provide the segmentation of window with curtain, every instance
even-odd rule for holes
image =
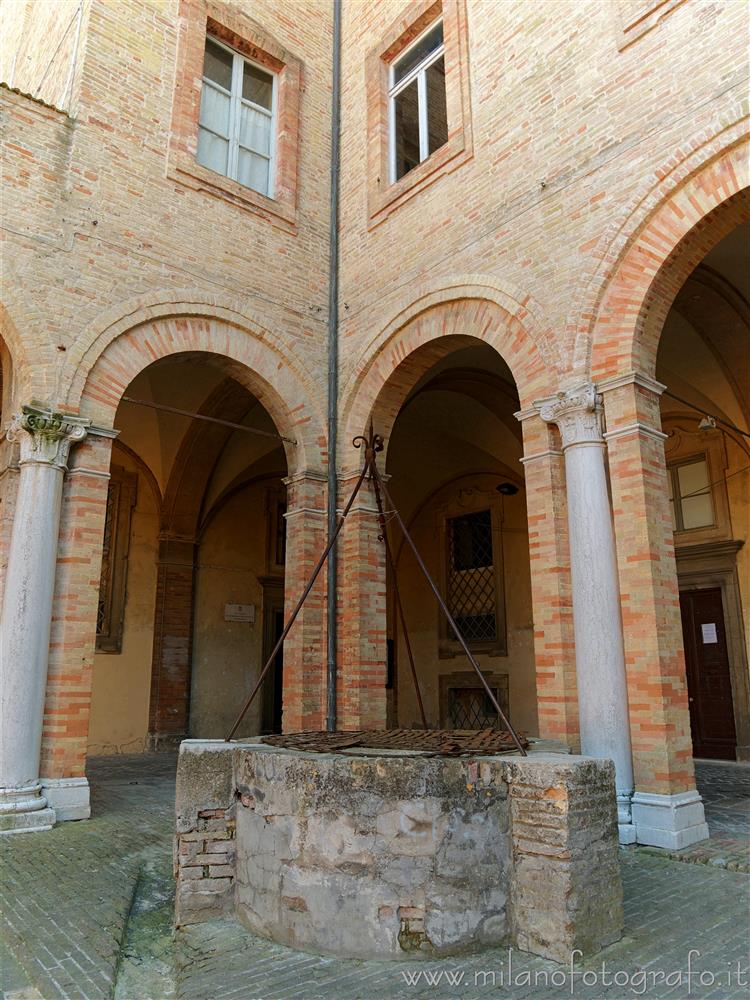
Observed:
[[[273,198],[275,157],[276,76],[209,36],[206,40],[201,98],[197,159],[200,164],[264,195]]]

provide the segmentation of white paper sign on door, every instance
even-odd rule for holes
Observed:
[[[714,644],[718,642],[716,623],[705,623],[701,625],[702,633],[702,638],[703,644]]]

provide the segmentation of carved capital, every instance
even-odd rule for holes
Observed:
[[[542,419],[557,425],[560,431],[563,448],[578,444],[591,443],[601,444],[603,440],[602,427],[602,407],[601,398],[592,383],[586,383],[574,389],[559,393],[555,396],[538,402],[536,407]]]
[[[81,441],[86,437],[90,423],[88,419],[51,410],[38,405],[31,404],[22,406],[21,413],[15,414],[7,431],[7,438],[11,441],[18,441],[21,451],[20,464],[35,463],[47,465],[62,469],[66,469],[70,446]]]

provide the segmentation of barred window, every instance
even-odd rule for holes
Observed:
[[[137,489],[137,475],[113,465],[108,489],[97,617],[96,644],[97,651],[120,653],[122,646],[127,575],[127,567],[132,509],[136,503]]]
[[[461,729],[475,729],[502,728],[503,724],[478,677],[472,671],[441,675],[439,696],[440,704],[440,724],[442,728]],[[509,713],[509,679],[507,674],[488,672],[483,674],[484,678],[507,717]]]
[[[449,608],[466,641],[472,643],[493,641],[498,638],[497,619],[497,601],[493,547],[491,510],[484,510],[447,519],[446,523],[448,551],[448,600]]]

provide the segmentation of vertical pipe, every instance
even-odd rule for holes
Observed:
[[[328,306],[328,469],[327,516],[328,538],[332,539],[337,527],[337,497],[338,487],[337,464],[338,343],[339,191],[340,149],[340,86],[341,0],[333,0],[332,99],[331,122],[330,211],[329,301]],[[327,643],[326,726],[328,731],[335,731],[337,718],[336,694],[337,676],[337,546],[333,545],[329,556],[327,578]]]

